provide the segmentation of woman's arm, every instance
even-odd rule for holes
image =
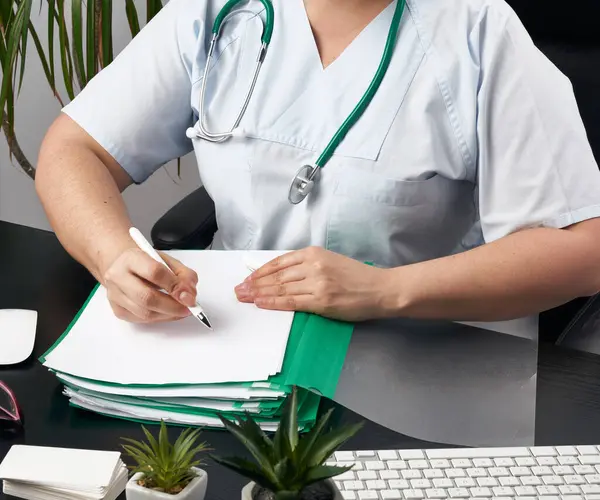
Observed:
[[[321,248],[311,248],[285,254],[262,267],[235,289],[239,300],[254,303],[261,308],[306,311],[346,320],[361,320],[385,317],[408,317],[422,319],[442,319],[464,321],[497,321],[527,316],[559,305],[579,296],[588,296],[600,291],[600,219],[593,219],[564,229],[531,229],[518,232],[497,241],[457,255],[391,269],[378,269]]]

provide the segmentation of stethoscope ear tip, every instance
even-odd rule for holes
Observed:
[[[195,128],[191,127],[186,130],[186,137],[190,139],[193,139],[198,137],[198,134]]]
[[[234,138],[241,138],[246,137],[246,133],[244,129],[241,127],[237,127],[231,131],[231,137]]]

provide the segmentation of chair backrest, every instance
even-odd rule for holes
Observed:
[[[596,159],[600,164],[600,0],[573,0],[569,1],[549,0],[506,0],[516,12],[540,50],[571,80],[582,118]]]

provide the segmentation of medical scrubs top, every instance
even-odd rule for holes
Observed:
[[[225,0],[171,0],[123,51],[63,110],[117,160],[136,183],[141,183],[168,161],[194,151],[202,182],[216,205],[219,247],[227,249],[293,249],[316,245],[380,266],[396,266],[445,256],[484,244],[530,226],[560,228],[600,215],[600,174],[588,141],[569,80],[538,50],[514,11],[502,0],[407,0],[389,70],[368,109],[349,133],[320,174],[315,191],[302,203],[293,207],[287,200],[290,182],[300,167],[314,162],[366,91],[380,62],[397,1],[379,14],[329,67],[323,68],[302,0],[274,0],[274,34],[260,76],[241,126],[244,132],[221,145],[185,136],[198,120],[200,92],[213,22]],[[223,30],[206,83],[206,122],[210,131],[229,131],[242,104],[255,68],[264,16],[262,3],[255,0],[242,5],[251,11],[233,17]]]

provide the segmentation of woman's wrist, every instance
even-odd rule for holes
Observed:
[[[382,279],[378,281],[377,288],[377,306],[378,312],[381,318],[395,318],[404,316],[409,308],[411,292],[412,287],[405,267],[395,267],[397,268],[382,269]]]

